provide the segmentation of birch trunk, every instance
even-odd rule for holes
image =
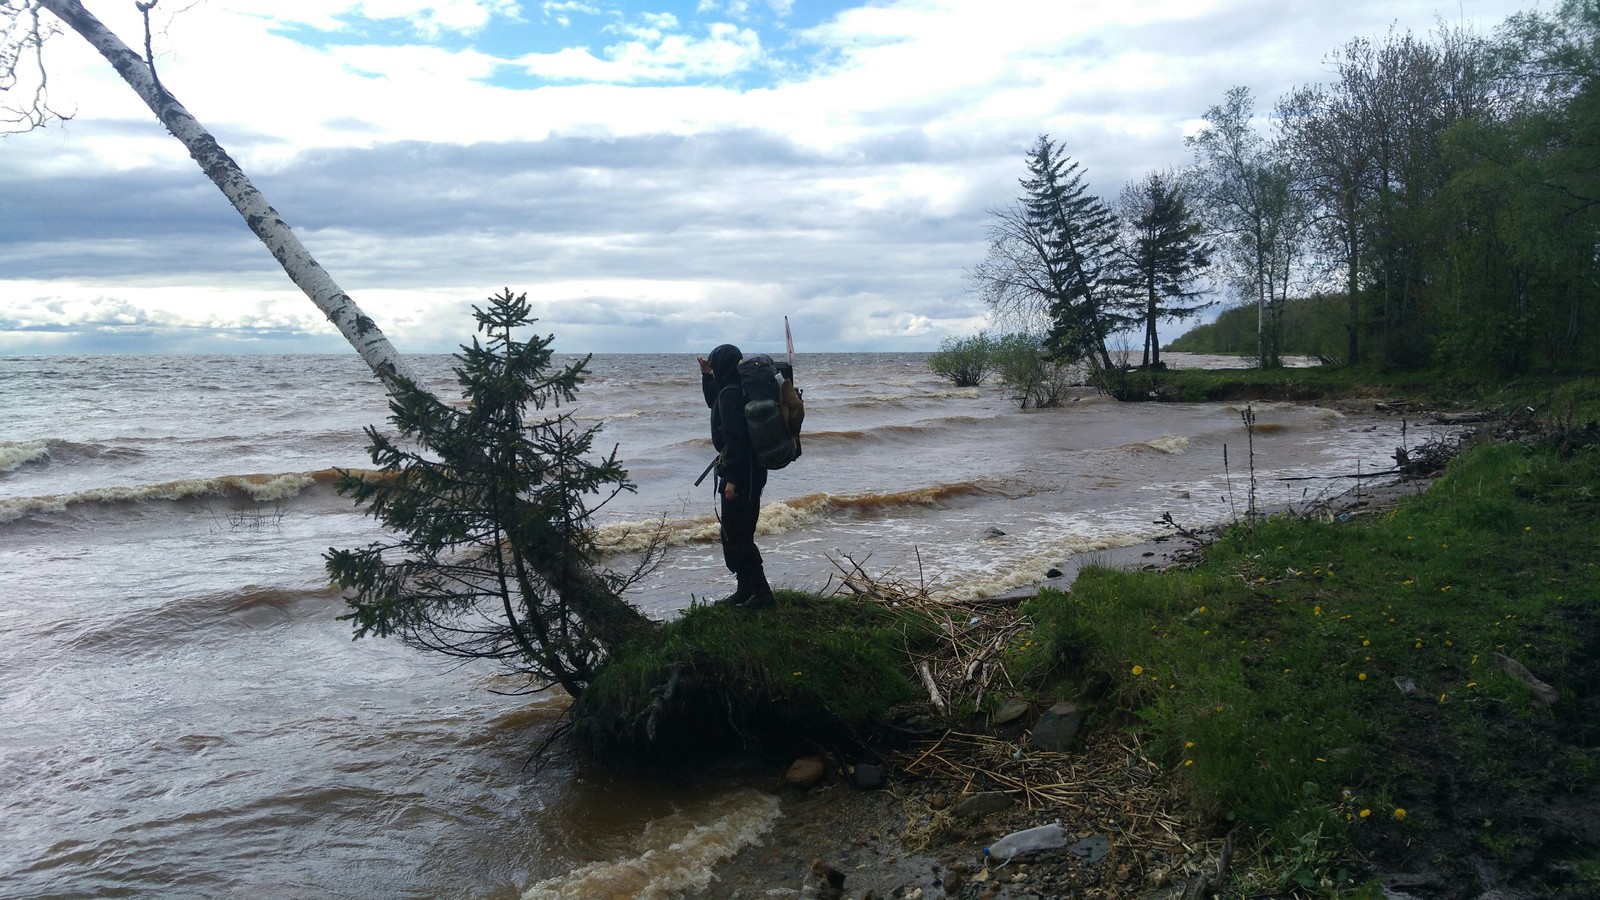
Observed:
[[[76,0],[39,0],[40,5],[58,17],[99,51],[151,109],[170,132],[184,144],[206,175],[217,185],[293,281],[332,322],[392,394],[401,381],[417,384],[404,360],[370,317],[366,316],[314,258],[214,137],[158,81],[147,61],[118,38]],[[532,559],[541,576],[569,602],[600,643],[611,651],[633,634],[651,626],[651,621],[612,590],[598,573],[588,566],[559,565],[536,557]]]
[[[406,363],[371,317],[366,316],[314,258],[219,143],[157,80],[147,61],[118,38],[76,0],[39,0],[40,4],[89,42],[136,92],[173,136],[183,143],[204,173],[216,184],[293,281],[329,319],[386,386],[392,388],[397,377],[414,381]]]

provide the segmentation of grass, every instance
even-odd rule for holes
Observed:
[[[1247,521],[1224,533],[1192,569],[1156,574],[1090,566],[1068,592],[1045,591],[1023,608],[1036,627],[1010,644],[1007,672],[1030,673],[1027,687],[1040,699],[1079,697],[1091,701],[1088,727],[1134,729],[1197,815],[1236,837],[1235,890],[1249,894],[1381,895],[1365,878],[1384,867],[1435,872],[1444,884],[1472,884],[1484,860],[1522,887],[1557,896],[1600,896],[1600,561],[1600,446],[1593,423],[1600,419],[1600,379],[1463,382],[1342,370],[1289,370],[1277,372],[1155,373],[1163,399],[1453,398],[1458,406],[1532,411],[1557,439],[1483,445],[1453,460],[1432,489],[1385,512],[1341,522],[1285,517]],[[575,728],[605,755],[670,759],[729,744],[782,749],[871,741],[878,723],[921,696],[906,661],[940,643],[935,625],[924,616],[879,605],[781,591],[778,608],[754,612],[699,606],[616,658],[578,703]],[[1507,670],[1502,658],[1514,659],[1558,691],[1553,706]]]
[[[1369,367],[1323,367],[1262,369],[1128,371],[1119,374],[1109,389],[1118,399],[1133,401],[1197,402],[1266,399],[1307,402],[1320,400],[1366,398],[1407,398],[1440,410],[1470,407],[1500,409],[1531,408],[1543,417],[1577,417],[1579,421],[1595,421],[1600,408],[1600,377],[1526,376],[1510,380],[1458,371],[1385,372]]]
[[[931,620],[885,607],[779,589],[775,608],[754,611],[700,604],[618,655],[580,699],[575,720],[581,738],[604,757],[670,761],[702,750],[738,746],[777,751],[861,742],[890,709],[918,695],[904,668],[909,651],[931,639]],[[652,722],[652,704],[660,709]]]
[[[1600,560],[1600,448],[1564,453],[1558,446],[1489,445],[1457,459],[1428,493],[1379,516],[1344,524],[1282,517],[1236,527],[1206,551],[1204,562],[1188,573],[1151,574],[1094,568],[1081,573],[1071,593],[1043,593],[1027,610],[1038,624],[1031,666],[1067,686],[1110,678],[1113,692],[1099,714],[1145,734],[1197,811],[1221,824],[1243,826],[1256,843],[1246,889],[1326,889],[1349,882],[1357,850],[1373,859],[1450,831],[1468,844],[1449,853],[1490,855],[1509,867],[1529,863],[1532,879],[1594,878],[1594,847],[1579,834],[1562,833],[1560,811],[1592,801],[1597,783],[1594,639],[1600,636],[1596,562]],[[1527,685],[1508,674],[1496,654],[1513,657],[1557,689],[1561,700],[1546,708]],[[1566,841],[1564,867],[1530,863]],[[1530,796],[1547,805],[1552,815],[1516,813]],[[1481,817],[1460,834],[1461,814]]]

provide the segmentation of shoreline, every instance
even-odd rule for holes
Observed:
[[[1197,832],[1180,835],[1168,830],[1169,843],[1130,841],[1129,825],[1103,803],[1030,808],[1017,804],[983,815],[956,820],[945,806],[959,798],[944,795],[962,787],[896,774],[882,790],[858,791],[837,771],[821,784],[803,792],[781,787],[781,815],[767,835],[713,868],[715,896],[733,898],[919,897],[923,900],[964,897],[1050,896],[1027,891],[1051,883],[1057,891],[1081,878],[1085,883],[1125,882],[1126,890],[1158,896],[1180,865],[1211,864],[1222,848]],[[1060,574],[981,602],[1012,605],[1034,597],[1043,588],[1069,589],[1080,571],[1090,566],[1163,571],[1191,563],[1226,525],[1124,546],[1076,553],[1056,566]],[[983,864],[982,847],[1009,832],[1058,820],[1067,828],[1069,842],[1111,838],[1104,858],[1091,862],[1068,853],[992,871]],[[1274,509],[1262,515],[1289,513],[1345,520],[1391,507],[1397,500],[1424,492],[1432,480],[1392,477],[1378,484],[1361,484],[1303,509]],[[1089,734],[1084,746],[1065,756],[1129,757],[1128,749],[1111,734]],[[808,875],[819,862],[845,876],[842,893],[816,892]],[[1134,772],[1138,763],[1114,771],[1144,783],[1152,773]],[[1181,811],[1172,809],[1168,821],[1181,821]],[[982,894],[979,884],[993,889]]]

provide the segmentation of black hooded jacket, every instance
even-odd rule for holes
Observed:
[[[723,344],[712,350],[707,360],[712,372],[702,374],[702,387],[706,402],[711,411],[711,433],[714,446],[720,455],[716,474],[724,481],[732,482],[740,496],[752,496],[758,479],[764,483],[765,470],[756,465],[743,409],[746,400],[736,368],[743,354],[735,345]]]

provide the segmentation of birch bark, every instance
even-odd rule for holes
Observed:
[[[219,188],[282,267],[286,274],[329,319],[386,386],[393,389],[396,377],[415,382],[405,362],[380,329],[338,285],[309,252],[221,145],[175,97],[158,83],[148,63],[75,0],[37,0],[43,6],[92,45],[145,102],[172,135],[182,142],[205,174]]]
[[[158,82],[147,61],[118,38],[76,0],[36,0],[42,8],[47,9],[99,51],[164,124],[235,207],[253,233],[266,245],[292,280],[320,308],[393,395],[402,382],[421,389],[404,360],[378,327],[336,283],[314,258],[214,137]],[[546,559],[536,554],[529,560],[543,579],[571,605],[604,648],[614,649],[630,636],[653,625],[650,620],[620,597],[592,567],[575,561]]]

